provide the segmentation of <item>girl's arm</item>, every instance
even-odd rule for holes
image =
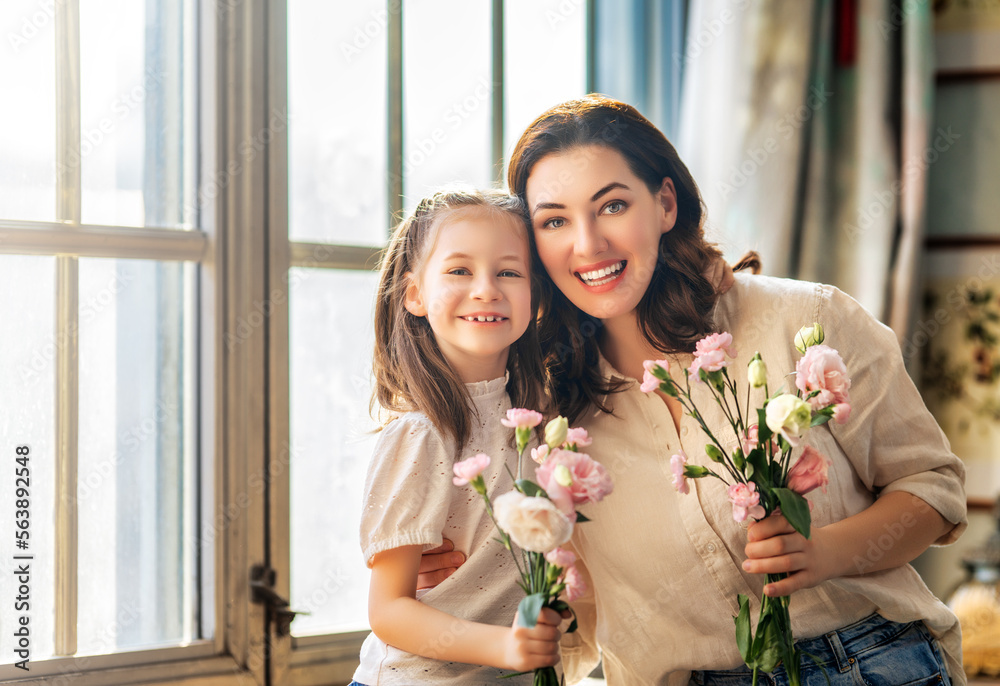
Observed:
[[[543,609],[533,630],[517,626],[516,620],[511,629],[459,619],[416,600],[416,585],[422,546],[416,545],[397,548],[377,554],[373,558],[369,600],[369,619],[373,632],[384,642],[406,652],[434,659],[482,665],[520,672],[555,665],[559,660],[560,616],[549,608]]]
[[[788,595],[797,590],[812,587],[828,579],[879,571],[904,565],[912,560],[955,526],[923,500],[903,491],[893,491],[883,495],[862,512],[826,526],[813,528],[810,540],[795,532],[784,516],[776,515],[750,525],[745,552],[748,558],[742,567],[750,573],[790,573],[786,579],[764,586],[765,595],[775,597]]]

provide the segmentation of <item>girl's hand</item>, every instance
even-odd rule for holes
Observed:
[[[764,586],[764,594],[771,597],[787,596],[800,589],[813,587],[826,580],[841,575],[838,563],[839,557],[828,543],[828,539],[822,527],[812,527],[810,540],[797,533],[784,516],[776,514],[749,525],[745,553],[748,559],[743,563],[743,570],[757,574],[769,574],[788,573],[788,578]]]
[[[529,629],[518,625],[516,618],[504,642],[503,651],[507,668],[519,672],[531,671],[538,668],[555,666],[559,661],[559,642],[561,634],[558,628],[562,619],[559,614],[549,608],[541,608],[535,628]]]
[[[425,552],[420,556],[419,568],[417,579],[417,589],[427,589],[435,587],[456,571],[459,566],[464,563],[466,556],[461,552],[454,552],[454,546],[452,541],[445,537],[441,546]]]

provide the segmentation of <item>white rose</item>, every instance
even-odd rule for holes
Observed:
[[[572,533],[573,523],[549,499],[542,497],[529,497],[517,491],[511,491],[496,498],[493,503],[494,513],[498,526],[521,548],[528,551],[546,553],[568,541]]]
[[[798,439],[811,426],[811,407],[804,401],[793,394],[784,394],[768,402],[765,415],[767,427],[773,432],[781,435],[793,446],[798,445]]]

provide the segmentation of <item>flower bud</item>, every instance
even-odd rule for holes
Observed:
[[[545,441],[552,449],[562,446],[566,442],[568,431],[568,421],[564,416],[560,416],[547,423],[545,430]]]
[[[822,327],[818,322],[811,325],[802,327],[795,336],[794,341],[795,348],[800,352],[804,354],[809,347],[822,343],[825,339],[825,335]]]
[[[724,459],[723,453],[713,444],[706,444],[705,451],[708,457],[714,462],[721,463]]]
[[[564,465],[561,464],[556,466],[553,472],[553,478],[558,484],[564,487],[568,487],[572,485],[573,481],[571,471]]]
[[[748,382],[755,388],[763,387],[767,381],[767,369],[765,364],[758,353],[748,365]]]

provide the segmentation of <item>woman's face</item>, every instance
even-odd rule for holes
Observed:
[[[645,183],[633,173],[621,153],[603,146],[590,145],[548,155],[535,164],[527,180],[526,193],[533,233],[541,261],[553,282],[573,304],[592,316],[605,320],[632,315],[649,285],[657,262],[660,236],[673,228],[676,218],[676,197],[672,181],[667,177],[658,192],[651,192]]]

